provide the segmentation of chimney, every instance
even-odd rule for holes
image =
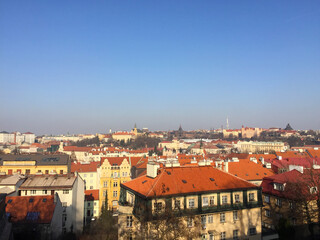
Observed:
[[[282,160],[282,156],[277,156],[277,158],[278,160]]]
[[[225,169],[224,169],[227,173],[228,171],[228,162],[225,162]]]
[[[157,175],[157,170],[159,167],[159,165],[154,162],[148,162],[147,165],[147,176],[153,178],[155,178]]]

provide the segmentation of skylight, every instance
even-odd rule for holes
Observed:
[[[182,180],[183,183],[187,183],[187,181],[186,180]]]
[[[35,200],[32,198],[30,200],[29,198],[29,203],[31,203]]]
[[[38,220],[40,213],[41,212],[28,212],[26,218],[26,220],[33,221],[34,221]]]
[[[12,201],[12,199],[9,199],[7,203],[11,203]]]

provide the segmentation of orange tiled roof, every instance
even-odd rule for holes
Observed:
[[[307,149],[307,151],[311,157],[316,158],[320,158],[320,149],[317,150],[313,149]]]
[[[54,202],[54,195],[47,195],[45,196],[24,196],[6,197],[6,212],[10,214],[10,222],[18,223],[26,223],[30,222],[43,223],[50,223],[52,219],[54,211],[56,205]],[[28,213],[39,213],[39,216],[33,220],[27,219]]]
[[[274,172],[269,169],[265,168],[261,165],[253,162],[249,160],[242,160],[242,159],[238,162],[229,162],[228,165],[228,172],[232,174],[248,181],[258,180],[262,180],[264,177],[268,177],[269,176],[274,175]]]
[[[95,190],[85,190],[85,199],[86,201],[90,201],[99,200],[99,190],[97,189]]]
[[[130,189],[145,197],[164,196],[171,195],[188,194],[196,192],[203,192],[218,191],[230,189],[253,188],[258,187],[246,181],[225,172],[219,170],[210,166],[189,166],[187,167],[181,167],[165,168],[158,170],[159,172],[156,178],[151,178],[147,176],[143,176],[122,184],[125,188]]]
[[[97,168],[100,166],[100,162],[91,162],[88,164],[83,164],[75,162],[72,162],[71,165],[71,171],[72,173],[77,172],[97,172]]]
[[[310,156],[305,152],[291,151],[287,151],[285,152],[276,152],[277,157],[278,156],[282,156],[282,158],[305,158]]]

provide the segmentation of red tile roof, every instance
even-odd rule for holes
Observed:
[[[243,179],[250,181],[258,180],[262,180],[265,177],[271,176],[275,174],[272,170],[265,168],[261,165],[253,162],[249,160],[241,160],[238,162],[229,162],[228,165],[228,172]]]
[[[100,167],[100,162],[96,162],[84,163],[86,164],[76,162],[72,162],[71,165],[71,171],[72,173],[77,172],[97,172],[97,168]]]
[[[311,157],[316,158],[320,158],[320,149],[317,150],[313,149],[307,149],[307,151]]]
[[[122,184],[125,188],[130,189],[145,197],[164,196],[171,195],[188,194],[198,192],[203,192],[218,191],[230,189],[257,188],[258,187],[246,181],[225,172],[219,170],[210,166],[205,166],[201,167],[197,166],[190,166],[186,167],[181,167],[165,168],[160,170],[156,178],[151,178],[147,176],[143,176]]]
[[[296,170],[291,170],[293,171],[286,172],[268,177],[264,178],[261,185],[263,193],[269,194],[281,197],[291,198],[293,197],[291,192],[286,190],[287,191],[281,191],[274,189],[274,183],[278,183],[282,184],[287,183],[296,183],[301,178],[303,174]]]
[[[99,191],[98,189],[96,190],[85,190],[85,199],[86,201],[90,201],[99,200]]]
[[[50,223],[52,219],[56,204],[54,202],[54,195],[48,195],[46,196],[24,196],[6,197],[6,212],[10,214],[10,222],[17,223],[26,223],[30,222],[41,223]],[[40,215],[33,220],[27,218],[28,213],[38,213]]]

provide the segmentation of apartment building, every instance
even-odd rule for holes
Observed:
[[[99,176],[98,173],[98,169],[100,166],[100,162],[73,162],[71,165],[71,172],[73,173],[77,172],[81,177],[84,180],[85,190],[99,190],[100,186]]]
[[[63,206],[62,221],[62,228],[63,232],[73,232],[78,233],[82,232],[83,228],[84,216],[84,182],[81,177],[76,174],[70,174],[68,175],[37,175],[29,176],[24,183],[20,186],[19,190],[21,196],[44,196],[58,194]]]
[[[294,170],[271,176],[264,178],[261,185],[263,189],[263,203],[264,205],[262,215],[262,225],[267,228],[275,229],[279,224],[280,221],[284,222],[284,221],[295,229],[295,233],[292,239],[305,239],[310,237],[311,233],[309,228],[313,228],[315,233],[320,234],[319,229],[315,228],[314,227],[318,221],[318,217],[319,211],[316,203],[319,193],[318,191],[319,187],[319,177],[320,173],[319,170],[312,170],[304,170],[304,173]]]
[[[60,239],[62,234],[62,218],[61,218],[63,209],[61,202],[57,194],[56,195],[42,196],[22,196],[6,197],[6,212],[8,220],[12,223],[13,227],[12,228],[14,239],[50,239],[54,240],[56,239]]]
[[[177,238],[181,239],[190,238],[192,233],[192,239],[261,239],[261,213],[262,201],[261,188],[246,181],[208,165],[204,166],[165,167],[161,167],[156,163],[148,163],[147,168],[147,175],[140,177],[128,182],[121,184],[121,189],[119,213],[119,239],[124,239],[127,237],[159,237],[158,232],[164,230],[160,228],[171,227],[166,222],[171,221],[168,213],[179,221],[178,227],[180,232]],[[150,226],[155,223],[160,223],[161,221],[165,224],[156,224],[154,229]],[[169,234],[175,234],[175,230],[173,229]]]
[[[70,173],[70,164],[71,166],[70,156],[62,154],[58,155],[35,154],[33,155],[14,155],[2,154],[0,157],[0,172],[5,174],[10,175],[17,173],[27,175],[40,173],[38,174],[65,174]]]
[[[120,184],[131,180],[130,175],[131,167],[130,162],[130,158],[120,157],[112,157],[108,158],[101,158],[101,165],[99,169],[100,183],[100,197],[99,195],[100,203],[100,209],[104,205],[107,197],[108,203],[108,208],[111,210],[118,210],[118,204],[120,193]]]
[[[98,189],[96,190],[86,190],[85,193],[84,214],[85,220],[85,224],[86,224],[99,217],[100,213],[99,195],[99,191]]]

